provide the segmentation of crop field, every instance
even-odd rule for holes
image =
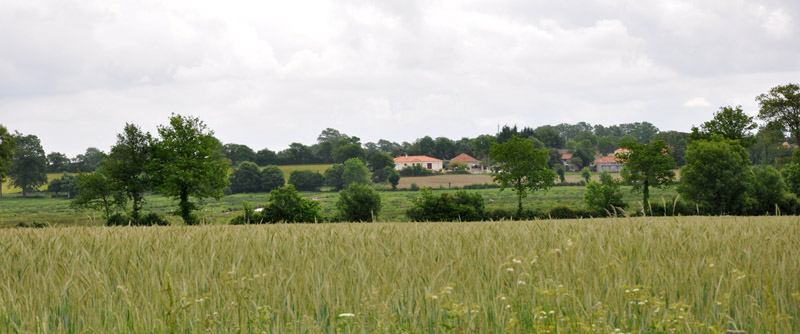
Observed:
[[[318,164],[316,165],[288,165],[278,166],[284,174],[285,179],[288,180],[290,175],[292,171],[297,170],[310,170],[316,172],[324,173],[327,169],[334,165],[330,164]]]
[[[171,227],[75,227],[32,229],[0,229],[4,265],[0,265],[0,332],[109,333],[179,332],[184,333],[318,333],[323,332],[366,333],[720,333],[732,328],[754,333],[795,333],[800,331],[800,221],[797,217],[648,217],[524,222],[320,224]]]

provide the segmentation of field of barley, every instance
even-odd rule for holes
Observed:
[[[518,222],[326,224],[172,227],[71,227],[36,229],[0,229],[0,248],[4,257],[0,270],[0,333],[141,333],[145,332],[218,333],[403,333],[720,333],[732,328],[754,333],[797,333],[800,329],[800,218],[796,217],[648,217]]]

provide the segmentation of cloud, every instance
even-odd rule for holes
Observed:
[[[701,97],[696,97],[685,102],[683,106],[690,107],[706,107],[710,106],[710,104],[705,98]]]

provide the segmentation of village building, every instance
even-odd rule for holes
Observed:
[[[436,171],[441,171],[443,167],[443,162],[442,160],[426,156],[407,156],[401,156],[394,158],[395,168],[397,170],[401,170],[404,168],[415,165],[419,165],[429,170]]]
[[[471,170],[480,168],[480,162],[478,159],[474,158],[471,156],[464,153],[461,154],[449,160],[451,164],[452,163],[457,162],[464,163],[467,167],[467,168]]]
[[[594,161],[594,167],[597,172],[620,172],[624,164],[617,159],[616,157],[612,156],[603,156],[597,157]]]

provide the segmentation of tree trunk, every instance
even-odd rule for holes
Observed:
[[[188,198],[189,194],[187,189],[182,189],[180,195],[180,202],[179,204],[181,216],[183,218],[185,225],[194,225],[194,222],[191,216],[191,204]]]
[[[133,202],[132,213],[131,217],[133,222],[133,225],[139,225],[139,215],[141,196],[135,195],[133,197]]]
[[[643,211],[645,211],[646,213],[646,209],[650,207],[648,203],[649,199],[649,181],[646,177],[643,184]]]
[[[0,198],[2,198],[2,180],[0,180]]]

